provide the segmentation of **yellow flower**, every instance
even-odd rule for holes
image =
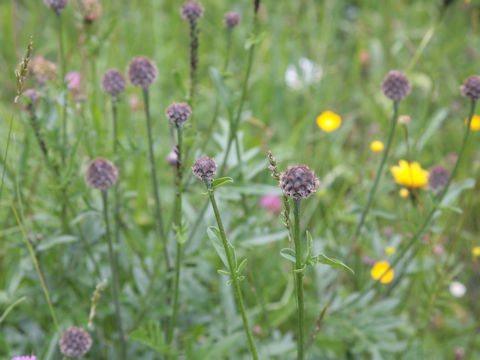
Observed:
[[[392,174],[398,184],[406,186],[411,189],[412,188],[426,187],[428,180],[428,171],[422,169],[418,162],[413,162],[410,164],[404,160],[399,160],[399,166],[393,166],[391,169]]]
[[[386,246],[385,253],[388,255],[394,255],[396,253],[396,249],[392,246],[388,246],[387,248]]]
[[[472,248],[472,253],[473,257],[477,258],[480,257],[480,246],[476,246]]]
[[[371,275],[374,280],[380,280],[381,283],[385,284],[389,283],[393,280],[394,276],[394,271],[390,266],[389,262],[385,261],[380,261],[376,263],[375,264],[371,271]]]
[[[400,197],[405,198],[407,198],[409,195],[409,190],[405,188],[402,188],[399,192]]]
[[[474,115],[471,122],[470,127],[471,130],[474,131],[479,131],[480,129],[480,116],[476,115]],[[466,118],[465,121],[465,125],[469,124],[468,123],[468,118]]]
[[[372,141],[370,145],[370,148],[372,152],[382,152],[384,149],[384,145],[381,141],[375,140],[376,141]]]
[[[340,116],[330,111],[325,111],[317,117],[316,121],[318,126],[324,131],[328,133],[329,133],[337,129],[341,124],[342,120]]]

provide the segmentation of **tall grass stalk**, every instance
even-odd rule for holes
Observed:
[[[112,115],[113,145],[114,160],[118,161],[118,135],[117,102],[117,97],[111,97]],[[119,187],[118,181],[114,186],[114,207],[115,229],[115,240],[118,245],[120,238],[120,210]]]
[[[248,319],[246,315],[242,292],[239,283],[237,271],[234,265],[233,258],[230,250],[221,218],[215,198],[213,189],[210,181],[205,181],[209,197],[215,216],[217,222],[228,263],[235,294],[240,311],[251,354],[253,359],[257,360],[258,356],[251,331]]]
[[[109,260],[111,269],[112,277],[112,291],[115,309],[115,314],[117,325],[118,334],[120,338],[120,357],[122,360],[126,360],[127,358],[125,335],[124,334],[122,322],[119,298],[119,288],[118,275],[116,255],[112,244],[110,226],[108,212],[108,194],[106,190],[102,190],[103,212],[106,229],[106,238],[108,246]]]

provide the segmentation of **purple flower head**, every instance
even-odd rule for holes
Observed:
[[[25,356],[15,357],[11,359],[13,360],[36,360],[36,356],[32,356],[34,355],[30,356]]]
[[[282,200],[276,195],[263,195],[259,202],[259,206],[264,208],[273,213],[278,212],[282,209]]]

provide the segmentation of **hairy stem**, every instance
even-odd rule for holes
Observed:
[[[177,152],[178,158],[176,170],[176,213],[175,222],[177,234],[177,249],[175,266],[174,289],[172,308],[172,316],[170,320],[168,333],[167,336],[167,345],[172,345],[174,332],[177,319],[179,302],[179,290],[181,266],[181,258],[183,245],[182,214],[182,190],[183,173],[182,150],[182,126],[177,126]]]
[[[391,146],[393,142],[394,135],[397,122],[398,110],[398,102],[394,102],[394,109],[388,138],[379,167],[376,174],[374,182],[369,192],[368,199],[366,204],[362,211],[360,219],[355,230],[347,259],[351,253],[356,248],[361,231],[365,222],[366,217],[370,209],[378,186],[383,172],[384,167],[390,151]]]
[[[159,192],[158,187],[157,174],[155,162],[153,146],[153,138],[151,126],[151,120],[149,106],[149,92],[148,88],[144,88],[143,93],[145,108],[146,122],[147,126],[148,142],[149,158],[154,196],[156,214],[156,222],[159,234],[161,239],[163,243],[163,251],[165,260],[167,267],[169,264],[169,259],[167,247],[167,242],[165,234],[162,216],[162,211]]]
[[[303,253],[302,244],[300,236],[300,217],[301,199],[293,199],[294,207],[294,239],[296,258],[295,270],[296,290],[297,299],[298,323],[297,355],[297,360],[305,360],[305,341],[304,308],[304,303],[303,280],[304,275],[303,268],[304,267],[303,260]]]
[[[114,251],[110,234],[110,228],[108,212],[108,195],[106,190],[102,191],[103,209],[104,217],[106,228],[106,236],[108,247],[109,258],[112,276],[112,288],[116,319],[120,341],[121,354],[120,359],[127,360],[126,351],[126,346],[125,337],[122,324],[120,307],[119,298],[119,287],[117,267],[116,256]]]
[[[253,359],[255,360],[259,359],[250,328],[244,305],[242,293],[239,283],[238,277],[237,270],[234,265],[233,259],[228,243],[218,208],[216,202],[213,190],[208,182],[207,187],[210,200],[220,232],[221,238],[227,258],[228,263],[235,294],[241,314],[245,331]]]

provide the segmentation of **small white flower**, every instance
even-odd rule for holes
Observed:
[[[461,283],[457,281],[453,281],[449,286],[449,290],[452,295],[458,298],[462,297],[465,295],[466,291],[466,286]]]
[[[296,68],[295,65],[291,64],[287,67],[285,75],[285,80],[288,86],[294,89],[298,89],[302,87],[302,84],[299,78],[299,76]]]
[[[293,64],[288,65],[286,71],[285,76],[285,80],[288,86],[293,89],[297,90],[303,87],[303,86],[318,82],[320,81],[323,75],[323,68],[319,65],[314,63],[309,59],[305,57],[301,57],[298,62],[298,66]]]

